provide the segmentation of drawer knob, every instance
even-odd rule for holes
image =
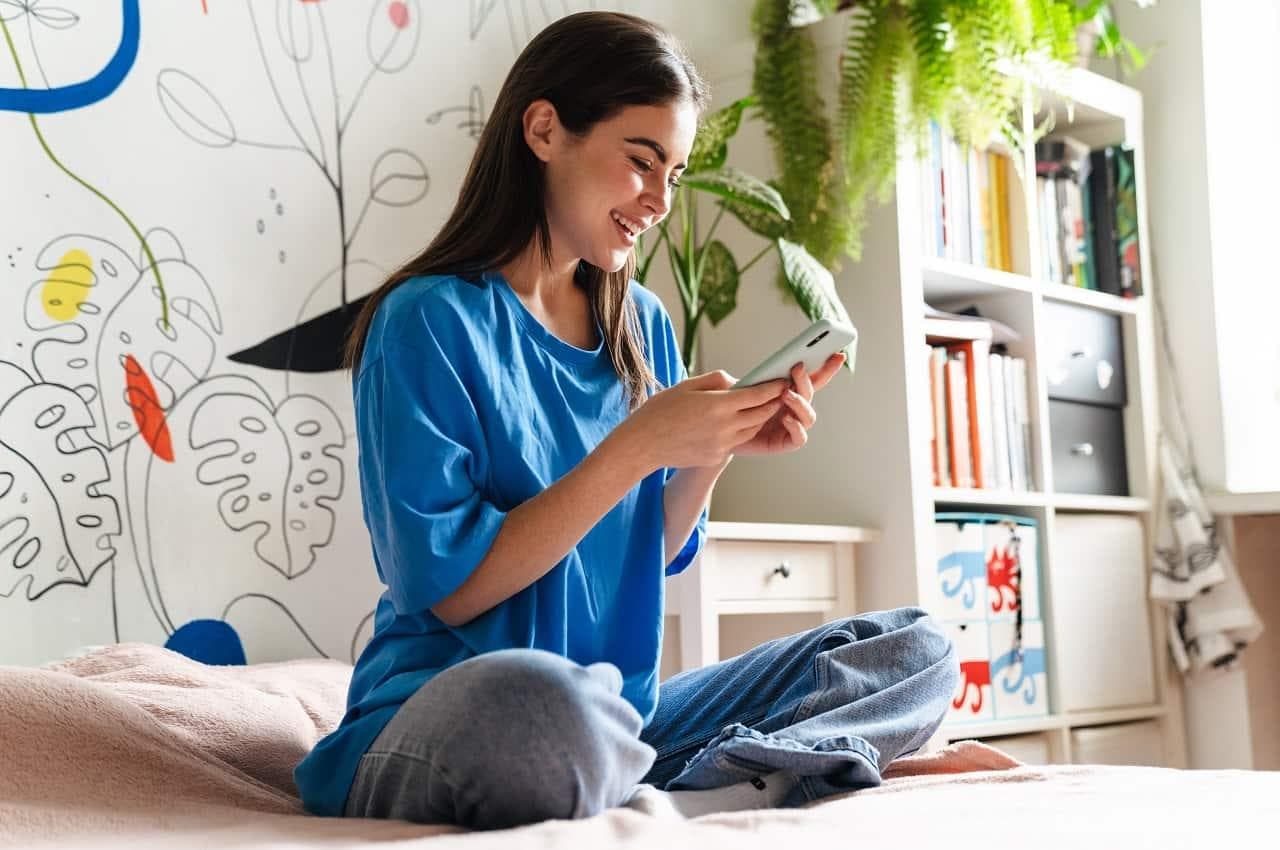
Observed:
[[[778,574],[787,579],[791,574],[791,569],[789,565],[785,560],[774,569],[772,574]]]
[[[1092,457],[1094,453],[1094,446],[1090,443],[1086,442],[1073,445],[1070,450],[1073,455],[1084,457]]]

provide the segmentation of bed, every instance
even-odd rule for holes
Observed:
[[[841,847],[1042,848],[1160,847],[1276,846],[1280,815],[1280,773],[1087,766],[1030,767],[977,742],[960,742],[937,752],[900,759],[888,768],[883,786],[832,798],[806,808],[718,814],[690,820],[622,807],[582,821],[553,821],[512,830],[481,833],[396,822],[315,818],[304,814],[292,784],[291,767],[341,716],[351,666],[321,659],[232,667],[209,667],[154,645],[118,643],[39,668],[0,667],[0,846],[116,847],[363,848],[663,848]]]

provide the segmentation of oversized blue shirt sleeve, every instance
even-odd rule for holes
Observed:
[[[359,464],[365,511],[377,565],[397,614],[422,614],[448,596],[468,578],[489,550],[507,514],[485,499],[481,491],[488,474],[489,457],[475,410],[461,375],[434,335],[415,335],[413,346],[399,343],[385,345],[377,361],[362,372],[356,394],[357,427],[361,432]]]
[[[669,316],[664,309],[662,325],[662,338],[654,342],[663,349],[663,360],[666,367],[666,376],[659,372],[659,376],[668,388],[688,378],[687,371]],[[708,510],[704,509],[699,517],[691,535],[679,552],[670,560],[665,569],[665,575],[669,577],[679,574],[686,569],[695,558],[705,542],[707,530]],[[664,474],[664,487],[674,477],[678,470],[674,468],[666,468]]]

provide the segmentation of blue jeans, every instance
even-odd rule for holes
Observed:
[[[646,727],[633,707],[619,696],[623,680],[617,668],[607,662],[584,666],[542,650],[514,649],[482,654],[436,675],[401,707],[362,759],[346,805],[345,815],[455,824],[474,829],[505,828],[555,818],[589,817],[626,801],[640,781],[668,790],[721,787],[782,770],[798,779],[782,805],[796,806],[834,794],[880,784],[880,771],[898,757],[918,750],[940,726],[958,679],[958,663],[949,639],[923,610],[904,608],[833,621],[808,631],[767,642],[735,658],[673,676],[661,685],[656,713]]]

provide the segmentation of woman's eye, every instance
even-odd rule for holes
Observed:
[[[645,172],[649,172],[653,170],[653,166],[651,162],[637,157],[630,157],[633,163],[640,169]],[[679,188],[680,184],[678,179],[672,178],[668,184],[671,190]]]

